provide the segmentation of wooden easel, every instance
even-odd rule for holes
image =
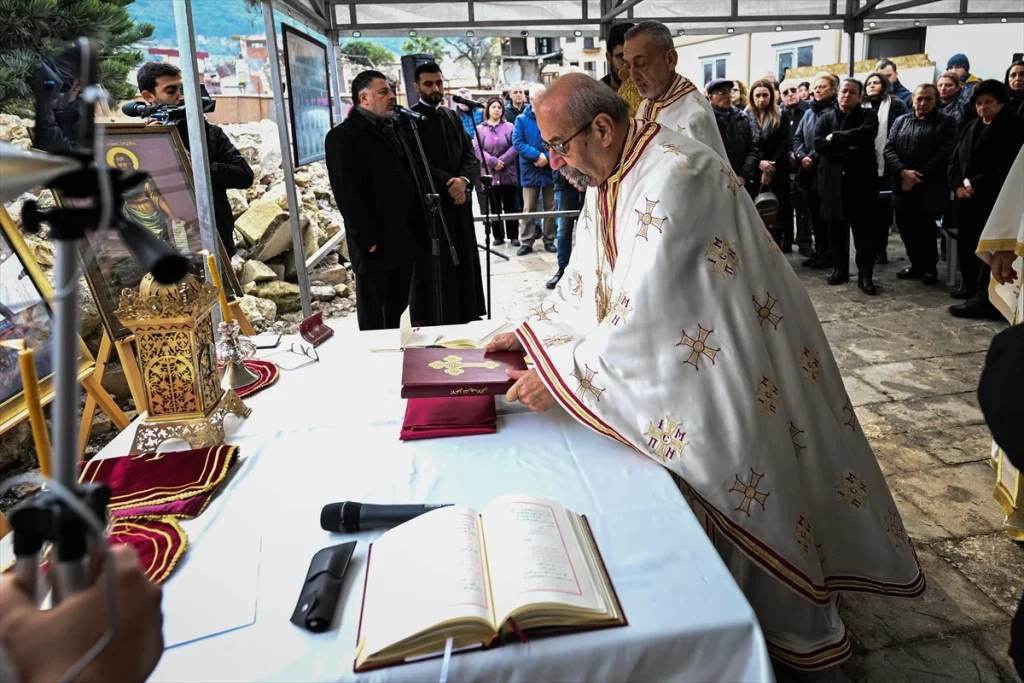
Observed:
[[[133,348],[134,336],[128,336],[114,343],[104,329],[96,359],[95,368],[89,379],[99,387],[99,393],[125,418],[122,425],[101,403],[104,398],[97,398],[91,391],[87,396],[83,411],[79,435],[79,457],[83,459],[90,436],[93,418],[98,406],[108,416],[119,431],[125,429],[130,422],[126,415],[118,408],[102,385],[103,380],[112,351],[116,348],[118,357],[124,371],[131,395],[138,412],[146,405],[144,385],[136,356]]]

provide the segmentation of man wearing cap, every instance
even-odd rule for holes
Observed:
[[[758,167],[760,154],[757,141],[757,135],[750,118],[741,110],[732,104],[732,94],[733,82],[726,79],[715,79],[708,84],[707,91],[713,110],[724,151],[723,159],[727,159],[741,186],[759,177]]]
[[[671,33],[665,25],[655,21],[646,20],[638,23],[625,33],[624,58],[630,70],[630,77],[643,99],[636,112],[636,119],[645,122],[656,122],[667,128],[697,140],[712,148],[724,160],[728,156],[711,107],[692,82],[676,73],[678,58]]]
[[[957,73],[963,86],[962,95],[965,99],[969,99],[971,92],[976,84],[982,80],[975,75],[970,73],[970,63],[968,57],[962,53],[957,53],[950,57],[947,63],[947,71],[952,70]]]

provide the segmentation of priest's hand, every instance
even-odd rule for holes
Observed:
[[[990,260],[992,276],[999,284],[1010,284],[1014,282],[1018,279],[1018,275],[1014,270],[1012,266],[1016,258],[1016,253],[1012,250],[995,251]]]
[[[103,634],[107,626],[106,587],[106,572],[114,572],[119,615],[118,624],[111,642],[76,679],[88,681],[144,681],[149,677],[163,653],[161,590],[144,576],[135,551],[126,545],[112,548],[112,564],[99,572],[90,588],[72,596],[53,609],[41,611],[12,576],[0,577],[0,641],[23,683],[58,680]]]
[[[510,402],[518,401],[535,412],[545,412],[555,405],[555,401],[535,369],[525,370],[510,370],[506,371],[509,377],[517,381],[506,393],[506,399]]]
[[[524,348],[518,339],[515,334],[506,332],[499,334],[492,338],[485,347],[485,352],[506,351],[523,351]]]
[[[466,198],[466,190],[467,184],[465,179],[460,177],[455,177],[448,180],[446,185],[450,196],[456,205],[460,205],[464,203]]]

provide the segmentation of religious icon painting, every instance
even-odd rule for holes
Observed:
[[[55,343],[51,302],[53,294],[47,279],[33,258],[18,228],[5,209],[0,206],[0,342],[22,340],[33,352],[39,387],[40,400],[45,404],[54,394],[52,350]],[[17,350],[0,347],[0,434],[28,417]],[[92,358],[84,343],[79,343],[78,379],[92,370]]]
[[[105,124],[104,155],[108,165],[127,172],[144,170],[149,178],[123,193],[122,216],[143,228],[189,259],[189,271],[200,280],[205,280],[205,267],[190,159],[175,126],[128,124]],[[112,340],[120,340],[130,335],[115,314],[122,289],[136,289],[146,274],[115,231],[109,229],[105,234],[87,233],[87,239],[80,242],[80,253],[84,266],[86,280],[95,300],[106,331]],[[220,251],[219,260],[227,296],[237,298],[243,296],[242,288],[229,265],[230,259],[219,238],[215,235]],[[56,201],[62,205],[66,200],[55,192]]]

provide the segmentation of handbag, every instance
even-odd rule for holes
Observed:
[[[775,193],[771,191],[768,185],[762,184],[759,192],[754,201],[755,206],[765,226],[769,231],[773,231],[777,226],[779,214],[779,201]]]

